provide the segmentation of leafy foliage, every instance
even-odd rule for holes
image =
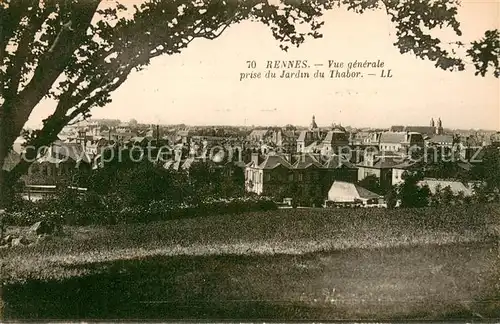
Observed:
[[[376,193],[382,193],[382,188],[381,188],[379,179],[374,175],[368,175],[368,176],[358,182],[357,184],[362,187]]]
[[[476,199],[482,203],[494,201],[500,201],[500,151],[498,148],[490,147],[485,149],[484,154],[480,162],[475,164],[472,170],[472,176],[478,179],[481,179],[481,183],[476,184],[474,191],[476,192]]]
[[[489,68],[492,67],[494,76],[498,78],[500,74],[499,60],[500,54],[500,34],[498,30],[488,30],[482,39],[478,41],[474,41],[471,48],[467,50],[467,54],[471,57],[476,69],[476,75],[481,74],[479,75],[485,76]]]
[[[399,185],[397,189],[397,194],[401,204],[400,206],[408,208],[419,207],[424,207],[428,206],[431,193],[427,186],[421,186],[417,183],[423,179],[423,173],[418,171],[414,172],[403,172],[403,178],[404,182]]]
[[[385,195],[385,199],[387,206],[388,209],[392,209],[396,207],[398,198],[398,194],[397,189],[393,187],[394,188],[389,189]]]
[[[484,179],[485,183],[488,188],[492,190],[496,189],[500,189],[500,151],[498,148],[490,147],[484,149],[484,154],[480,162],[475,164],[472,173],[479,179]]]
[[[458,205],[471,202],[473,198],[465,197],[463,192],[459,192],[458,194],[455,194],[450,187],[451,186],[446,186],[442,188],[438,186],[435,193],[431,196],[429,202],[430,206],[435,206],[444,205],[442,206]]]
[[[7,225],[24,226],[29,226],[38,221],[48,221],[56,224],[75,225],[105,225],[139,223],[149,223],[149,222],[227,214],[239,214],[244,212],[276,210],[277,206],[273,201],[265,197],[239,197],[228,199],[206,199],[195,204],[180,204],[167,200],[150,201],[139,205],[129,205],[117,210],[112,208],[116,207],[105,203],[106,199],[92,192],[81,195],[76,195],[70,192],[66,192],[55,199],[41,201],[34,203],[23,203],[8,212],[5,221]]]
[[[436,159],[436,161],[432,161],[428,163],[423,166],[425,177],[443,179],[454,179],[464,181],[469,180],[472,176],[470,171],[458,161],[447,161],[443,159]]]

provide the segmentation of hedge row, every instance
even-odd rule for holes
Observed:
[[[149,205],[145,206],[126,207],[118,211],[114,210],[95,210],[91,208],[86,209],[82,208],[75,208],[56,206],[46,203],[33,203],[30,207],[8,213],[5,219],[5,223],[9,225],[20,226],[28,226],[38,221],[44,220],[69,225],[105,225],[125,223],[145,223],[149,222],[183,218],[188,218],[213,215],[218,214],[235,214],[244,212],[276,210],[278,207],[273,201],[267,198],[255,197],[257,198],[212,199],[201,203],[197,205],[173,205],[167,201],[153,201]]]

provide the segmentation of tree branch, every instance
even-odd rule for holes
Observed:
[[[31,15],[27,15],[28,25],[22,32],[17,48],[14,60],[8,66],[6,76],[6,83],[4,87],[4,91],[3,96],[5,100],[10,100],[17,94],[19,85],[23,74],[23,69],[26,63],[27,56],[31,53],[31,47],[30,46],[34,40],[36,32],[40,29],[45,19],[41,14],[38,18],[36,9],[31,9]],[[36,5],[38,1],[32,0],[27,4],[32,6]]]
[[[70,17],[74,22],[74,31],[67,29],[63,29],[58,42],[54,44],[53,52],[48,52],[41,58],[32,78],[28,85],[14,98],[6,105],[13,107],[15,117],[12,131],[16,137],[20,132],[36,104],[46,95],[56,80],[66,68],[67,62],[71,57],[80,44],[82,39],[85,35],[96,10],[101,0],[87,0],[78,2],[78,7],[75,13]]]

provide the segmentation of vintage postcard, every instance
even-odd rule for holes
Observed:
[[[0,5],[0,322],[9,321],[328,321],[453,321],[500,320],[500,1],[493,0],[1,0]]]

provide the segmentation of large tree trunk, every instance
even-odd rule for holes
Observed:
[[[7,200],[6,183],[5,179],[6,177],[5,173],[1,170],[0,171],[0,209],[3,209],[7,207],[6,200]],[[0,162],[0,166],[3,166],[3,164],[4,163]]]
[[[8,126],[6,122],[5,113],[1,116],[2,111],[0,111],[0,209],[4,208],[7,201],[7,174],[4,170],[4,165],[9,151],[9,147],[13,144],[9,143]],[[0,110],[3,109],[0,105]]]
[[[3,271],[3,266],[0,262],[0,322],[3,322],[5,319],[5,309],[3,297],[3,287],[4,285],[1,272]]]
[[[5,145],[5,141],[3,137],[1,137],[1,130],[0,133],[0,209],[7,207],[6,182],[6,173],[3,172],[3,168],[6,157],[6,150],[4,149]],[[3,263],[4,262],[0,261],[0,321],[4,320],[4,311],[3,290]],[[2,223],[0,226],[3,226],[3,220],[0,220]],[[1,122],[0,125],[1,128]]]
[[[12,122],[11,113],[10,109],[6,109],[5,105],[0,106],[0,209],[7,207],[12,200],[12,196],[11,196],[13,187],[12,185],[11,178],[8,172],[4,170],[4,166],[6,161],[8,157],[9,152],[17,136],[14,136],[12,132]]]
[[[14,185],[15,181],[11,178],[10,173],[5,171],[0,171],[0,209],[5,209],[9,207],[13,200],[14,194]]]

